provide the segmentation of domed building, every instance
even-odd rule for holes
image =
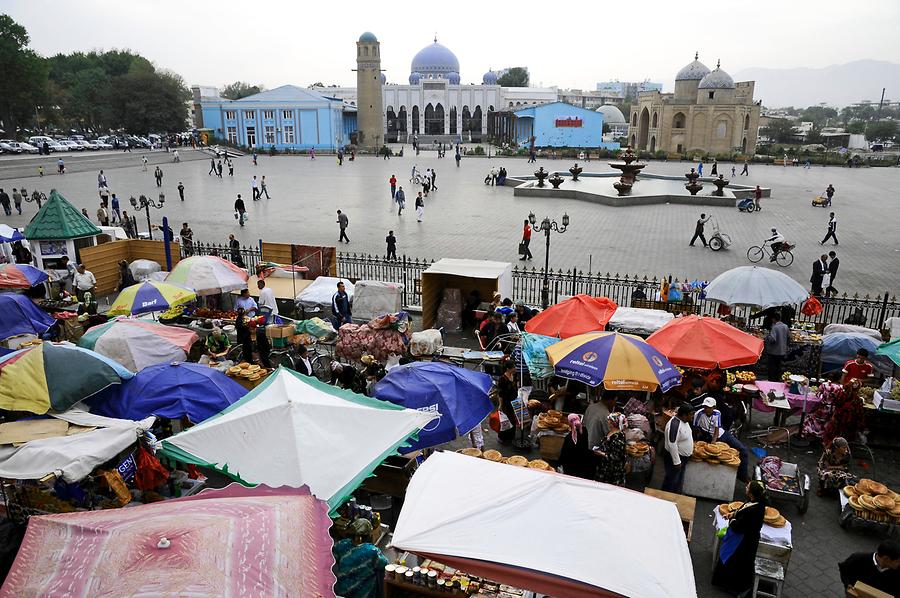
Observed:
[[[603,115],[603,124],[608,125],[611,136],[616,139],[627,136],[628,130],[628,121],[618,107],[610,104],[604,104],[595,110]]]
[[[676,75],[674,93],[663,93],[655,90],[640,93],[636,103],[632,106],[628,131],[629,145],[637,150],[654,152],[659,151],[681,154],[706,153],[751,154],[755,151],[761,104],[753,99],[755,81],[737,82],[718,63],[713,71],[699,61],[699,55],[695,54],[694,60],[680,69]]]

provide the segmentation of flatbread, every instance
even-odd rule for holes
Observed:
[[[465,455],[475,457],[482,457],[483,454],[482,451],[476,448],[465,448],[460,450],[456,452],[458,452]]]
[[[495,462],[500,462],[503,457],[499,451],[492,449],[483,452],[483,457],[487,460]]]
[[[507,459],[507,463],[511,465],[517,466],[524,467],[528,465],[528,459],[524,457],[519,455],[515,455]]]
[[[893,499],[889,496],[885,495],[876,495],[872,500],[876,507],[882,510],[889,511],[895,508],[896,504]]]
[[[765,509],[764,519],[766,523],[777,520],[780,515],[780,513],[776,508],[766,506]]]
[[[859,494],[855,487],[853,486],[848,485],[843,488],[844,495],[848,497],[848,498],[858,496]]]
[[[779,516],[775,521],[767,522],[768,525],[775,528],[781,528],[785,526],[787,521],[783,516],[779,515]]]

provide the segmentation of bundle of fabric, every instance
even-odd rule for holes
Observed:
[[[295,327],[297,334],[306,334],[321,340],[327,340],[333,338],[337,334],[331,323],[321,318],[318,317],[296,322]]]
[[[400,332],[391,328],[374,330],[367,325],[345,324],[339,328],[336,349],[336,356],[353,361],[359,361],[363,354],[371,354],[378,362],[384,362],[390,354],[402,355],[406,353],[407,338]]]
[[[409,313],[402,311],[396,313],[377,316],[372,318],[367,325],[374,330],[393,329],[408,336],[412,333],[409,326]]]

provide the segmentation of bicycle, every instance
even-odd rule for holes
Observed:
[[[426,180],[425,176],[416,171],[410,178],[409,180],[411,184],[418,186],[422,185]]]
[[[747,257],[750,262],[755,263],[760,262],[763,258],[767,256],[781,267],[787,267],[792,264],[794,257],[791,250],[797,246],[782,241],[778,251],[774,253],[774,260],[773,255],[768,244],[764,243],[760,246],[753,246],[748,249],[747,253]]]

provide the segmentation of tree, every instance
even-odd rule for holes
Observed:
[[[179,75],[163,71],[147,71],[139,69],[116,79],[117,102],[113,107],[113,117],[118,126],[132,132],[145,133],[156,131],[171,132],[183,131],[187,125],[188,111],[187,103],[192,96]]]
[[[262,85],[251,85],[246,82],[239,81],[226,85],[221,92],[222,97],[233,100],[237,100],[245,97],[259,93],[265,89]]]
[[[527,70],[522,67],[512,67],[503,76],[499,77],[497,83],[502,86],[509,87],[527,87],[529,83],[529,76]]]
[[[794,130],[794,126],[793,122],[787,119],[777,118],[770,118],[768,125],[763,129],[763,133],[771,142],[780,143],[791,143],[793,140]]]
[[[892,140],[897,134],[898,128],[897,121],[887,120],[869,123],[866,129],[865,133],[867,141],[886,140]]]
[[[4,14],[0,14],[0,65],[2,65],[2,76],[0,76],[0,116],[10,137],[15,137],[18,124],[30,120],[35,113],[37,106],[46,93],[47,67],[43,60],[28,47],[29,39],[26,29]]]
[[[800,112],[800,120],[810,122],[819,127],[823,127],[829,120],[836,121],[838,114],[837,110],[833,108],[820,106],[810,106]]]
[[[822,138],[821,126],[814,125],[807,134],[805,142],[808,144],[817,144],[822,143],[823,137]]]

